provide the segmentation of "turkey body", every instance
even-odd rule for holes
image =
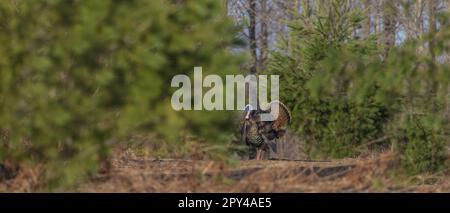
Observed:
[[[259,128],[258,129],[258,125],[255,120],[246,120],[248,121],[243,121],[245,122],[244,126],[243,135],[246,145],[255,147],[259,148],[260,147],[264,144],[265,140]]]
[[[242,136],[246,144],[249,148],[249,159],[259,159],[261,154],[260,150],[264,150],[267,151],[266,141],[262,133],[261,133],[257,123],[253,120],[245,120],[242,132]]]
[[[286,106],[280,102],[271,102],[269,106],[278,107],[278,113],[276,117],[274,113],[270,111],[271,107],[266,110],[256,109],[258,110],[252,110],[252,107],[246,107],[246,115],[243,124],[241,128],[241,138],[249,148],[250,154],[248,159],[255,159],[260,160],[262,157],[262,152],[267,152],[269,148],[268,141],[269,141],[283,137],[284,133],[286,132],[285,127],[290,123],[291,117],[290,113]],[[276,118],[270,121],[261,121],[261,113],[268,113],[272,115]]]

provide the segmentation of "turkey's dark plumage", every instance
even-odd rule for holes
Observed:
[[[261,159],[261,151],[267,151],[268,147],[267,142],[282,137],[286,131],[285,128],[289,124],[291,120],[291,116],[289,111],[285,105],[280,102],[276,101],[270,103],[268,108],[264,110],[259,109],[253,110],[251,106],[247,105],[246,110],[246,115],[241,129],[242,139],[249,147],[251,152],[256,150],[256,159]],[[264,113],[268,113],[274,118],[270,121],[262,121],[260,115]],[[271,107],[277,107],[278,111],[278,116],[273,112],[271,111]],[[252,159],[254,153],[250,153],[250,159]]]
[[[260,133],[260,131],[257,124],[254,120],[251,120],[245,123],[244,129],[245,127],[244,134],[245,140],[247,145],[255,146],[256,147],[260,147],[264,143],[264,139]]]

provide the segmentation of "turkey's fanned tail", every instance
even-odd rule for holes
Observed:
[[[282,102],[278,101],[274,101],[270,103],[268,109],[265,111],[268,111],[274,117],[276,117],[272,124],[272,128],[277,131],[280,130],[285,129],[287,125],[289,125],[291,121],[291,114],[289,110]],[[278,109],[278,116],[276,116],[275,112],[271,111],[272,108],[276,109],[277,107]]]

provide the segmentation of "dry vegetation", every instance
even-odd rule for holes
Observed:
[[[395,164],[394,156],[391,152],[379,155],[358,159],[348,159],[325,162],[292,161],[276,160],[254,161],[240,161],[237,166],[228,166],[220,162],[201,160],[177,160],[173,159],[161,160],[143,157],[127,157],[123,156],[114,160],[113,167],[110,173],[97,176],[90,182],[80,186],[74,191],[91,192],[446,192],[450,191],[450,179],[447,175],[419,176],[413,179],[405,179],[400,176],[392,174],[390,170]]]
[[[122,157],[114,159],[110,172],[105,174],[99,174],[72,190],[78,192],[450,192],[450,184],[448,175],[419,176],[414,179],[405,179],[390,172],[390,168],[396,165],[392,153],[386,153],[378,156],[358,159],[349,159],[325,162],[267,160],[263,161],[242,161],[236,166],[230,166],[218,161],[167,159],[161,160],[148,157]],[[4,182],[0,186],[1,191],[30,192],[39,190],[40,168],[22,169],[15,178]]]
[[[71,189],[64,189],[64,191],[85,192],[450,192],[450,176],[447,172],[431,175],[412,176],[403,175],[394,167],[398,166],[395,156],[392,152],[368,155],[357,159],[347,159],[324,161],[292,160],[265,160],[261,161],[249,160],[241,160],[231,164],[221,160],[211,160],[206,157],[202,158],[198,156],[201,151],[194,155],[189,157],[170,159],[166,158],[162,159],[156,158],[154,153],[144,151],[151,147],[140,146],[136,147],[117,149],[111,161],[111,166],[108,172],[97,174]],[[24,167],[17,171],[15,178],[2,181],[0,185],[0,191],[25,192],[46,191],[42,185],[43,165],[31,168]],[[285,143],[280,155],[289,158],[303,156],[298,151],[296,155],[292,151],[292,144]],[[288,153],[289,149],[293,153]]]

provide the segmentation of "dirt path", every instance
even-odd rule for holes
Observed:
[[[387,171],[390,164],[391,156],[385,155],[377,158],[335,160],[331,161],[289,161],[285,160],[241,161],[237,165],[231,166],[217,161],[170,159],[132,158],[114,161],[112,169],[109,174],[99,175],[90,182],[79,186],[75,191],[100,192],[347,192],[398,191],[402,192],[407,191],[423,192],[434,191],[446,191],[448,188],[439,188],[435,185],[421,185],[415,186],[403,185],[397,180],[390,178]]]
[[[258,161],[254,160],[240,161],[238,166],[223,168],[223,165],[213,161],[192,160],[168,159],[155,160],[153,159],[131,159],[126,164],[116,167],[113,171],[113,173],[121,173],[128,174],[132,170],[138,170],[143,175],[148,177],[163,178],[179,178],[188,177],[193,174],[198,173],[207,177],[212,177],[222,175],[233,180],[241,180],[255,172],[263,170],[276,170],[289,168],[293,170],[294,173],[302,173],[307,176],[314,173],[321,177],[328,176],[339,173],[344,173],[352,168],[356,165],[356,160],[352,159],[331,161],[311,161],[275,160],[264,160]]]

